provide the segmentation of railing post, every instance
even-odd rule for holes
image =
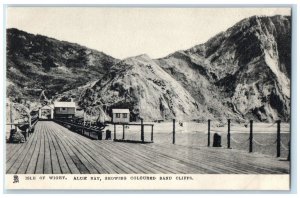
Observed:
[[[208,142],[207,146],[210,147],[210,124],[211,120],[209,118],[208,123]]]
[[[98,140],[102,140],[102,132],[101,129],[98,133]]]
[[[14,119],[13,112],[13,103],[10,103],[10,120],[11,126],[10,124],[11,127],[11,131],[13,128]]]
[[[144,142],[144,129],[143,118],[141,118],[141,141]]]
[[[125,137],[125,128],[123,123],[122,127],[123,125],[123,133],[122,138],[124,141]]]
[[[253,152],[253,120],[250,120],[250,128],[249,143],[249,151],[250,153]]]
[[[175,144],[175,119],[173,119],[173,139],[172,143]]]
[[[280,125],[281,121],[279,119],[277,122],[277,157],[280,157],[281,153],[280,152],[280,146],[281,140],[280,129]]]
[[[228,128],[227,141],[227,148],[230,149],[231,148],[230,145],[230,119],[228,119]]]
[[[290,152],[291,148],[290,150],[291,145],[290,144],[290,140],[288,146],[289,151],[288,149],[288,154],[287,161],[290,161]]]
[[[153,125],[151,125],[151,142],[153,142]]]
[[[116,140],[116,124],[114,122],[114,140]]]

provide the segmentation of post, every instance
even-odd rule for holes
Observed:
[[[289,148],[291,148],[290,141],[289,142],[288,147],[289,151],[288,149],[288,154],[287,161],[290,161],[291,150],[290,152],[291,149]]]
[[[101,129],[98,133],[98,140],[102,140],[102,131]]]
[[[253,152],[253,120],[250,120],[250,128],[249,143],[249,151],[250,153]]]
[[[116,140],[116,124],[114,122],[114,140]]]
[[[10,120],[11,126],[10,124],[11,127],[11,131],[13,129],[13,125],[14,121],[13,116],[13,105],[14,104],[10,103]]]
[[[151,142],[153,142],[153,125],[151,125]]]
[[[175,119],[173,119],[173,144],[175,144]]]
[[[210,147],[210,124],[211,120],[209,118],[208,123],[208,145],[206,146]]]
[[[123,125],[123,133],[122,138],[124,141],[125,137],[125,128],[123,123],[122,127]]]
[[[33,127],[32,126],[32,122],[30,113],[28,114],[28,118],[29,128]]]
[[[143,118],[141,118],[141,141],[144,142],[144,131]]]
[[[230,149],[231,148],[230,145],[230,119],[228,119],[228,128],[227,141],[227,148]]]
[[[85,127],[86,114],[84,110],[83,119],[83,126]],[[85,129],[83,127],[82,131],[85,136]]]
[[[84,120],[83,124],[85,127],[85,123],[86,121],[85,122],[86,118],[86,114],[84,110],[83,118],[83,122]]]
[[[51,119],[55,118],[54,117],[54,113],[52,108],[50,109]]]
[[[280,157],[281,153],[280,152],[280,144],[281,140],[280,129],[280,125],[281,121],[279,119],[277,122],[277,157]]]

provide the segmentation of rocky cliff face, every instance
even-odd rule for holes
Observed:
[[[36,90],[44,90],[57,99],[74,97],[79,106],[89,110],[95,114],[110,115],[112,108],[129,108],[132,113],[131,119],[135,120],[141,117],[147,120],[154,120],[175,118],[181,120],[205,120],[209,118],[224,121],[229,118],[240,121],[251,119],[262,121],[272,121],[278,119],[288,121],[290,117],[290,87],[291,65],[291,18],[286,16],[262,17],[256,16],[243,20],[227,30],[213,37],[205,43],[183,51],[178,51],[160,59],[153,60],[146,55],[133,57],[120,61],[102,53],[77,45],[37,35],[33,35],[13,29],[8,30],[7,63],[8,97],[20,94],[27,97],[34,95],[29,91]]]
[[[121,61],[112,67],[110,73],[86,90],[84,95],[80,99],[80,105],[85,106],[104,107],[108,109],[108,113],[113,108],[129,108],[132,113],[132,120],[136,120],[139,118],[143,118],[146,120],[155,120],[176,118],[179,119],[187,119],[200,118],[201,116],[199,104],[196,101],[187,90],[167,73],[150,58],[146,55],[141,55],[136,57],[132,57]]]
[[[157,60],[157,63],[182,84],[186,87],[197,101],[221,115],[225,113],[227,108],[234,114],[242,119],[249,118],[264,121],[269,121],[277,119],[289,120],[290,116],[290,83],[291,61],[291,21],[290,17],[279,16],[269,17],[259,17],[255,16],[248,19],[243,20],[227,30],[215,36],[205,43],[184,51],[178,51],[164,58]]]

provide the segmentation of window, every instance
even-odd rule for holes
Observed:
[[[123,113],[123,118],[127,118],[127,113]]]
[[[120,113],[116,113],[116,118],[120,118]]]

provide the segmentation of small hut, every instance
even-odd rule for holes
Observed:
[[[54,102],[54,117],[57,118],[70,118],[74,117],[74,116],[76,112],[76,107],[75,102],[70,101],[72,102]]]
[[[129,109],[112,109],[113,116],[111,117],[113,118],[112,122],[115,123],[129,123],[130,119],[130,113]]]

